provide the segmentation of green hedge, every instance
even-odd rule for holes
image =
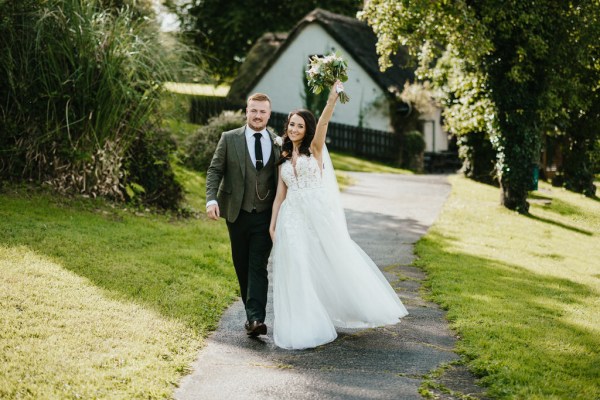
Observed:
[[[242,126],[245,122],[245,116],[240,112],[224,111],[219,115],[210,119],[207,125],[203,126],[195,133],[188,138],[184,146],[185,150],[185,164],[191,168],[196,170],[205,172],[210,164],[215,150],[222,133]]]

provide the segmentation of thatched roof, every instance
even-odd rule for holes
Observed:
[[[284,42],[288,35],[283,33],[264,33],[257,41],[250,50],[235,79],[231,85],[227,98],[229,102],[237,106],[244,107],[246,103],[246,99],[249,94],[250,89],[256,84],[258,78],[264,74],[272,64],[271,60],[277,51]]]
[[[406,52],[400,49],[397,56],[393,58],[394,66],[389,68],[383,73],[379,70],[378,59],[376,52],[377,37],[369,26],[355,18],[333,13],[317,8],[303,18],[287,35],[270,33],[263,35],[251,49],[236,78],[227,97],[230,102],[243,106],[247,95],[278,58],[308,24],[317,23],[321,26],[350,54],[381,88],[383,92],[391,95],[390,88],[395,87],[401,91],[405,81],[414,79],[414,69],[408,65],[409,57]]]

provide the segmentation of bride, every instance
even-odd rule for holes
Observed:
[[[309,110],[298,110],[290,113],[284,132],[281,157],[278,162],[279,178],[270,227],[270,233],[274,243],[272,252],[273,274],[274,340],[277,346],[288,349],[302,349],[315,347],[333,341],[337,336],[335,327],[350,328],[364,328],[395,324],[408,313],[392,288],[372,260],[349,236],[333,168],[325,143],[327,130],[342,84],[338,80],[331,89],[327,103],[318,122]]]

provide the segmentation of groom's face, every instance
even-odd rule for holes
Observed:
[[[247,125],[254,131],[261,131],[266,127],[271,113],[271,109],[269,101],[265,101],[249,100],[246,110]]]

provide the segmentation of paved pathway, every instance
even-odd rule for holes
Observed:
[[[458,359],[453,350],[455,339],[448,329],[441,310],[434,304],[424,301],[418,292],[424,276],[421,270],[410,266],[413,260],[413,245],[433,223],[449,193],[450,187],[444,176],[424,175],[416,176],[352,173],[358,183],[344,192],[342,197],[351,235],[384,272],[410,313],[399,324],[382,328],[363,330],[338,330],[339,336],[335,342],[311,350],[289,351],[280,349],[275,346],[270,336],[249,339],[242,328],[245,316],[241,300],[232,305],[223,315],[219,328],[209,337],[207,346],[202,349],[193,367],[193,373],[183,379],[175,394],[177,400],[209,399],[421,399],[418,389],[427,373],[446,363]],[[469,374],[461,370],[442,383],[463,382],[457,390],[474,394],[478,390]],[[272,306],[270,298],[266,324],[272,328]],[[444,398],[453,398],[452,395],[438,393]]]

